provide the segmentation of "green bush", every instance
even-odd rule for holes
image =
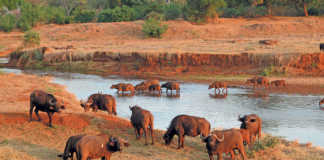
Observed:
[[[45,8],[44,6],[43,10],[44,9],[42,14],[45,15],[46,15],[46,20],[45,18],[46,23],[64,24],[65,24],[65,13],[63,9],[62,8],[54,7],[47,7]]]
[[[144,24],[142,26],[142,30],[147,37],[160,38],[161,38],[162,34],[166,31],[168,27],[167,25],[163,25],[159,19],[151,18],[147,18],[149,19],[145,20]]]
[[[41,10],[40,6],[30,4],[32,3],[30,3],[25,2],[21,7],[21,15],[17,22],[17,27],[22,30],[25,31],[29,30],[30,29],[35,26],[38,22],[40,22],[42,17],[41,16]]]
[[[29,46],[31,47],[36,46],[40,44],[40,38],[39,33],[38,33],[34,31],[29,31],[25,33],[24,36],[24,46],[29,47]]]
[[[134,9],[127,6],[123,6],[121,7],[117,7],[113,9],[111,9],[103,10],[103,11],[99,13],[98,20],[98,22],[117,22],[126,21],[130,21],[135,19],[135,11]]]
[[[171,3],[166,5],[165,5],[164,9],[164,13],[166,20],[172,20],[182,17],[182,10],[183,6],[181,4],[177,3]]]
[[[12,15],[7,15],[0,17],[0,30],[4,31],[5,32],[10,32],[15,28],[16,24],[16,18]]]
[[[83,23],[92,22],[94,19],[96,15],[95,11],[93,10],[79,10],[75,12],[74,13],[74,21],[77,22]]]

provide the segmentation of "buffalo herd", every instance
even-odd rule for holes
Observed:
[[[184,140],[185,136],[189,136],[194,137],[199,136],[206,147],[210,160],[214,159],[213,155],[217,155],[218,159],[222,159],[223,154],[230,154],[232,159],[236,158],[234,150],[239,152],[243,159],[247,159],[246,154],[244,149],[244,145],[252,145],[255,141],[261,137],[262,120],[257,114],[250,114],[237,117],[241,124],[238,130],[236,128],[221,130],[215,130],[211,131],[211,126],[208,120],[202,117],[181,114],[172,119],[167,129],[162,138],[167,146],[172,142],[173,137],[177,134],[178,140],[178,149],[184,148]],[[73,159],[74,152],[78,160],[86,160],[98,158],[109,160],[112,153],[122,150],[124,146],[126,147],[130,144],[125,140],[121,138],[104,134],[94,135],[89,135],[83,134],[69,137],[67,141],[63,154],[57,155],[64,160]],[[53,95],[40,90],[34,90],[30,96],[30,121],[32,121],[32,114],[34,110],[39,122],[41,119],[37,111],[47,112],[49,119],[49,126],[52,127],[52,117],[55,112],[60,112],[60,110],[65,109],[64,105],[57,100]],[[152,113],[137,105],[129,106],[131,114],[130,121],[132,126],[134,127],[136,139],[140,139],[143,134],[145,137],[145,145],[148,145],[148,135],[151,134],[151,144],[154,145],[154,118]],[[158,80],[148,80],[136,85],[135,87],[131,84],[123,83],[119,83],[111,86],[111,89],[117,89],[117,93],[126,92],[132,94],[136,92],[150,92],[158,94],[162,94],[162,88],[166,88],[166,93],[174,91],[179,95],[180,87],[179,83],[173,82],[168,82],[161,85]],[[108,114],[117,115],[116,106],[116,100],[112,95],[97,93],[89,96],[87,100],[81,100],[80,103],[85,112],[91,109],[95,112],[98,110],[108,111]],[[268,87],[270,84],[277,87],[286,86],[285,80],[276,80],[269,83],[269,80],[263,77],[255,77],[246,81],[256,87],[261,86]],[[209,85],[209,90],[213,88],[219,93],[227,94],[227,84],[223,82],[215,82]],[[323,99],[319,104],[324,104]]]

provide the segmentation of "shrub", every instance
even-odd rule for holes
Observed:
[[[274,69],[273,66],[268,67],[264,68],[262,72],[259,74],[262,76],[269,76],[273,73]]]
[[[28,19],[29,18],[24,17],[20,17],[17,23],[17,28],[18,28],[23,31],[27,31],[31,29],[32,28],[31,24]]]
[[[150,19],[151,18],[161,21],[165,20],[165,19],[164,15],[153,11],[154,12],[150,12],[150,13],[146,15],[145,19]]]
[[[127,6],[123,6],[121,7],[117,7],[113,9],[110,9],[104,10],[99,14],[98,18],[98,22],[117,22],[126,21],[130,21],[135,19],[135,11],[134,9]]]
[[[1,17],[0,18],[0,30],[7,32],[10,32],[15,28],[16,24],[16,18],[12,15],[6,15]]]
[[[24,46],[29,47],[31,47],[36,46],[40,44],[40,38],[39,33],[33,31],[29,31],[25,33],[24,36]]]
[[[142,30],[145,34],[147,37],[160,38],[161,38],[162,34],[166,31],[168,27],[167,25],[163,25],[159,19],[151,18],[147,18],[149,19],[145,20],[144,24],[142,26]]]
[[[95,11],[91,10],[78,10],[77,12],[73,12],[75,13],[74,16],[74,21],[76,22],[85,23],[93,21],[96,15]]]
[[[45,13],[41,13],[46,15],[46,19],[44,20],[48,23],[63,24],[65,24],[65,13],[63,9],[62,8],[52,7],[46,7],[48,8],[43,8],[47,10],[43,12]]]
[[[164,13],[166,20],[172,20],[182,17],[182,10],[183,6],[181,4],[175,3],[171,3],[166,5],[165,5],[164,9]]]

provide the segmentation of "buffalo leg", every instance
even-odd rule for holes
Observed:
[[[178,138],[178,149],[183,148],[184,148],[184,135],[179,135]]]
[[[223,156],[222,158],[223,154],[221,153],[219,153],[217,154],[218,160],[223,160]]]
[[[48,113],[49,121],[49,127],[52,127],[52,120],[53,112],[46,112]]]
[[[138,139],[138,133],[137,128],[134,128],[136,139]]]
[[[40,111],[36,108],[35,109],[35,113],[38,118],[38,121],[41,121],[41,119],[38,112]]]
[[[209,157],[210,160],[214,160],[213,155],[212,153],[208,153]]]
[[[151,124],[150,129],[152,141],[152,146],[154,143],[154,130],[152,125]]]
[[[148,132],[147,128],[142,129],[144,130],[145,138],[145,145],[148,145],[147,140],[147,136],[148,138],[147,134]]]
[[[247,160],[247,157],[245,152],[243,143],[239,143],[238,145],[238,149],[240,153],[243,157],[243,160]]]
[[[31,101],[30,103],[30,110],[29,112],[30,120],[28,121],[32,121],[32,115],[34,107],[34,105]]]

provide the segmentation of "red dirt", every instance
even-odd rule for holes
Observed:
[[[52,120],[54,125],[60,125],[75,129],[81,129],[89,125],[90,121],[89,117],[84,116],[76,114],[65,114],[55,113]],[[21,124],[28,123],[29,121],[29,114],[25,113],[0,113],[0,124],[4,124],[8,125],[13,124]],[[43,113],[40,113],[41,121],[44,125],[48,125],[48,118],[47,114]],[[36,115],[33,112],[33,121],[36,121],[37,119]]]

